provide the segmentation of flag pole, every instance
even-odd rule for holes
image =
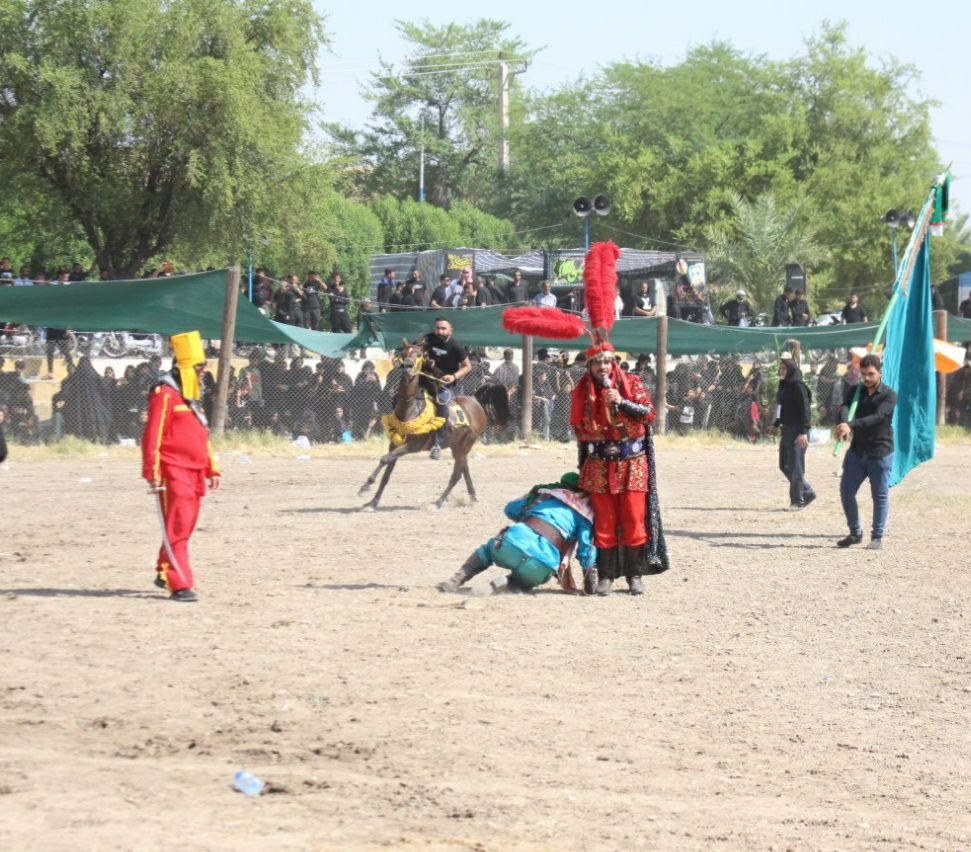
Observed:
[[[870,350],[875,353],[883,338],[890,317],[898,300],[904,281],[908,280],[916,261],[917,253],[926,236],[937,195],[942,190],[949,175],[946,171],[937,176],[920,211],[916,225],[906,248],[903,260],[898,269],[890,300],[876,331]],[[862,382],[858,382],[847,413],[847,422],[853,420],[862,392]],[[839,454],[843,441],[837,439],[834,444],[833,455]]]

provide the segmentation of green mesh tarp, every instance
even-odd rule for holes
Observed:
[[[669,318],[668,351],[672,355],[782,352],[788,339],[797,339],[805,350],[842,348],[868,344],[873,338],[877,324],[856,324],[809,328],[743,328],[701,325]],[[436,315],[446,315],[453,324],[456,338],[467,347],[516,347],[520,345],[521,336],[509,334],[501,325],[501,306],[463,310],[412,311],[369,316],[369,323],[383,348],[392,349],[400,346],[403,338],[413,339],[432,329]],[[630,353],[655,352],[657,339],[657,318],[625,318],[617,321],[609,335],[617,351]],[[573,349],[582,349],[590,345],[587,337],[571,341],[564,341],[535,338],[534,346]]]
[[[0,288],[0,321],[83,331],[126,331],[170,335],[197,329],[205,339],[220,340],[222,316],[229,269],[190,275],[132,281],[86,282],[63,285]],[[341,357],[359,335],[316,332],[271,321],[244,298],[239,299],[236,316],[235,337],[236,342],[285,344],[293,343],[328,357]]]

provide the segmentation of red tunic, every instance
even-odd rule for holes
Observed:
[[[163,542],[156,561],[156,570],[170,591],[193,588],[194,578],[189,556],[188,543],[197,521],[201,500],[206,492],[206,477],[218,475],[209,445],[207,428],[176,388],[161,382],[149,398],[148,416],[142,439],[142,474],[145,480],[159,480],[163,488],[158,494],[164,520],[167,545]]]

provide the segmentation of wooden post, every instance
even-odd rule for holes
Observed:
[[[937,402],[936,425],[940,426],[946,424],[946,388],[947,376],[938,371],[936,375],[937,389]],[[933,310],[934,337],[940,340],[947,340],[947,322],[948,312],[944,310]]]
[[[523,365],[522,369],[521,412],[521,430],[522,440],[524,444],[530,443],[532,435],[532,405],[533,395],[532,372],[533,348],[533,337],[529,335],[522,335],[522,357]]]
[[[654,403],[656,412],[654,427],[655,434],[664,435],[666,431],[667,414],[666,393],[667,352],[668,340],[668,317],[665,313],[657,318],[657,338],[655,358],[656,382]]]
[[[224,431],[227,413],[228,393],[235,332],[235,326],[241,270],[237,265],[230,268],[227,279],[221,330],[215,401],[214,399],[212,433],[216,436],[221,436]]]

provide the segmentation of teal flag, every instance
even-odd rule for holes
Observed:
[[[895,457],[889,485],[898,484],[912,468],[934,456],[937,393],[933,348],[933,323],[930,287],[930,238],[925,236],[908,280],[901,283],[898,297],[887,323],[882,376],[883,382],[896,391],[898,399],[893,422]]]

